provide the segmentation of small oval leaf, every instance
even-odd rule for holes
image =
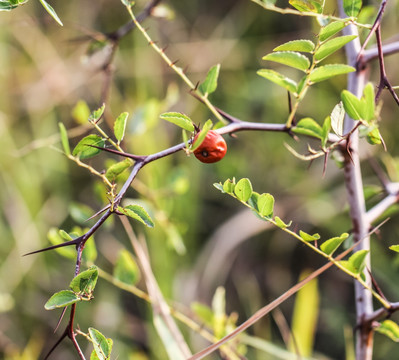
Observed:
[[[212,93],[216,90],[217,86],[217,82],[219,75],[220,68],[220,64],[217,64],[210,69],[205,80],[200,86],[199,88],[201,92],[205,95],[211,94]]]
[[[74,149],[72,153],[73,156],[77,156],[81,159],[87,159],[92,157],[96,155],[101,152],[101,150],[93,147],[91,145],[97,146],[100,147],[104,147],[105,142],[104,139],[97,135],[93,134],[87,136],[81,140],[79,142]]]
[[[174,124],[188,131],[193,132],[194,132],[194,126],[190,118],[184,114],[176,112],[168,112],[160,115],[160,119],[161,118]]]
[[[126,127],[127,121],[129,114],[126,112],[122,112],[115,121],[114,126],[114,134],[119,143],[122,141],[124,136]]]
[[[120,251],[113,273],[115,278],[124,283],[131,285],[135,285],[140,279],[140,271],[135,260],[131,254],[126,250],[124,249]]]
[[[105,108],[105,104],[104,103],[101,107],[95,110],[90,114],[89,119],[88,117],[89,122],[92,122],[97,123],[100,119],[104,112]]]
[[[251,196],[252,194],[252,185],[249,179],[245,178],[243,178],[238,181],[234,189],[234,192],[237,197],[239,201],[247,202]]]
[[[399,253],[399,245],[393,245],[388,248],[394,251]]]
[[[58,292],[51,296],[44,306],[46,310],[51,310],[71,305],[81,300],[77,294],[70,290],[63,290],[59,292]]]
[[[362,6],[362,0],[343,0],[343,2],[344,12],[350,17],[357,17],[357,16],[359,13]]]
[[[343,128],[344,124],[345,112],[342,102],[339,102],[334,108],[331,114],[331,126],[335,134],[336,134],[341,137],[343,136]]]
[[[388,337],[392,340],[396,342],[399,342],[399,325],[393,321],[388,319],[382,322],[379,326],[375,328],[376,331]]]
[[[351,255],[352,256],[348,259],[348,263],[352,272],[356,274],[360,274],[363,270],[365,265],[366,258],[368,254],[369,250],[360,250]]]
[[[321,29],[319,36],[320,41],[322,42],[333,36],[347,26],[346,22],[340,21],[334,21],[336,22],[332,22]]]
[[[320,235],[316,233],[316,234],[311,235],[301,230],[299,232],[300,237],[305,241],[308,242],[312,241],[316,241],[316,240],[320,239]]]
[[[305,56],[297,52],[291,51],[278,51],[266,55],[261,59],[280,63],[300,70],[305,71],[310,67],[310,60]]]
[[[291,226],[292,222],[291,221],[287,224],[280,218],[277,216],[274,218],[274,222],[275,221],[277,226],[282,229],[284,229],[290,226]]]
[[[322,128],[316,121],[311,118],[307,117],[300,120],[296,126],[292,129],[292,131],[298,134],[314,137],[321,139],[323,138],[323,130]]]
[[[64,151],[66,155],[70,155],[71,153],[69,143],[69,141],[66,129],[63,123],[60,122],[58,125],[59,125],[60,134],[61,136],[61,140],[63,147]]]
[[[349,234],[348,233],[344,233],[338,237],[334,237],[327,240],[320,245],[320,249],[325,253],[328,255],[332,255],[338,248],[342,243],[342,242],[348,238]]]
[[[363,114],[362,116],[363,109],[363,105],[360,99],[358,98],[353,94],[347,90],[343,90],[341,94],[341,98],[343,105],[344,108],[347,114],[354,120],[358,120],[363,119]]]
[[[92,341],[95,352],[99,360],[109,360],[110,358],[113,345],[113,343],[112,339],[108,339],[99,331],[94,328],[89,328],[89,335]]]
[[[107,170],[105,175],[108,180],[112,182],[115,181],[118,176],[134,164],[133,160],[129,158],[127,158],[110,166]]]
[[[72,279],[70,284],[70,288],[73,292],[81,294],[91,294],[93,291],[96,285],[98,277],[98,270],[96,266],[91,266],[90,268],[82,272]]]
[[[258,212],[259,210],[260,215],[267,217],[271,217],[273,216],[274,206],[274,202],[275,202],[274,198],[271,194],[267,193],[266,193],[259,195],[257,202]]]
[[[319,62],[326,58],[332,54],[357,37],[357,35],[347,35],[345,36],[337,37],[330,40],[322,44],[316,52],[315,55],[315,59]]]
[[[330,65],[321,66],[314,69],[311,73],[308,79],[314,83],[315,83],[323,81],[336,76],[345,74],[356,71],[355,70],[355,68],[351,66],[343,64],[328,64]]]
[[[321,14],[322,12],[322,8],[320,4],[316,1],[310,0],[289,0],[289,2],[293,7],[301,12],[311,12]]]
[[[234,192],[235,184],[235,182],[229,179],[225,181],[223,185],[223,191],[229,194],[235,193]]]
[[[290,41],[279,46],[273,49],[273,51],[291,51],[306,52],[310,53],[314,50],[315,46],[315,45],[312,41],[304,39],[300,39],[302,40],[296,40]]]
[[[129,205],[125,207],[118,206],[118,211],[127,216],[139,221],[140,222],[149,227],[154,227],[154,223],[153,221],[147,212],[142,206],[138,205],[134,204],[136,205]]]
[[[273,70],[267,69],[261,69],[257,71],[257,74],[269,80],[291,92],[295,94],[297,90],[297,83],[293,80]]]

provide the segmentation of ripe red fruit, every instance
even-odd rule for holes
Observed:
[[[225,141],[222,136],[215,131],[209,130],[204,140],[198,148],[194,152],[195,157],[199,160],[204,163],[213,163],[221,160],[225,156],[227,149],[227,145]],[[198,132],[194,138],[194,142],[198,138],[199,134]]]

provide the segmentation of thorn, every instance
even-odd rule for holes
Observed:
[[[171,67],[175,66],[175,64],[180,60],[175,60],[177,61],[171,62],[169,66]]]
[[[101,147],[97,147],[99,146],[87,144],[87,146],[93,147],[98,149],[101,150],[115,154],[129,158],[130,158],[137,161],[141,161],[145,159],[147,157],[145,156],[135,155],[118,151],[117,150]]]
[[[63,318],[66,312],[67,308],[68,307],[64,307],[59,319],[56,326],[54,330],[54,334],[56,332],[59,327],[59,325],[60,325]]]
[[[91,220],[105,211],[109,209],[111,205],[109,204],[103,208],[102,209],[98,211],[87,219],[84,221],[86,222]]]
[[[161,53],[165,53],[165,52],[168,47],[168,45],[167,45],[161,49]]]
[[[51,250],[55,249],[72,245],[76,245],[80,244],[83,239],[83,236],[81,236],[77,238],[66,242],[48,247],[42,249],[27,253],[21,256],[26,256],[34,254]]]
[[[184,69],[183,68],[182,72],[184,75],[187,71],[189,67],[189,65],[186,65]],[[198,86],[197,84],[196,86]]]

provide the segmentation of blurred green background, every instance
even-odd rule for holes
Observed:
[[[91,42],[86,36],[112,32],[130,20],[120,1],[51,1],[65,27],[58,26],[36,0],[14,10],[0,14],[0,198],[2,210],[0,225],[0,359],[39,359],[60,336],[53,333],[59,314],[44,310],[43,305],[54,292],[67,287],[73,275],[74,263],[54,252],[22,257],[26,253],[48,245],[47,232],[55,226],[70,231],[75,225],[89,226],[76,217],[76,209],[83,204],[93,213],[106,203],[103,186],[91,175],[54,149],[61,149],[57,123],[62,122],[70,132],[72,146],[89,130],[74,119],[73,110],[79,100],[84,100],[92,110],[100,106],[105,77],[102,67],[110,49],[106,46],[91,56],[87,53]],[[319,232],[324,239],[350,230],[343,176],[333,161],[329,161],[326,176],[322,176],[322,160],[316,161],[310,166],[291,155],[282,144],[287,143],[306,153],[306,138],[298,144],[285,134],[262,132],[241,132],[227,139],[229,149],[224,161],[211,165],[203,164],[181,152],[146,166],[128,193],[129,199],[139,199],[156,221],[155,229],[147,230],[134,223],[135,232],[145,234],[155,275],[166,298],[188,306],[195,300],[209,305],[217,286],[225,286],[227,312],[238,312],[238,324],[296,283],[302,271],[315,269],[324,263],[322,259],[283,233],[269,227],[235,201],[216,190],[211,184],[233,178],[249,177],[258,192],[269,192],[276,197],[276,214],[309,233]],[[315,20],[267,12],[250,1],[172,0],[164,3],[172,17],[146,19],[145,25],[153,39],[183,68],[194,83],[203,81],[210,66],[221,63],[218,91],[210,96],[214,105],[243,120],[284,124],[288,111],[287,94],[277,86],[256,75],[258,68],[271,66],[260,59],[279,44],[295,39],[313,39],[318,30]],[[148,45],[139,32],[134,31],[121,40],[112,65],[114,73],[106,105],[106,129],[123,110],[129,112],[128,132],[123,147],[134,154],[150,154],[181,142],[181,130],[158,118],[163,111],[180,111],[202,124],[212,116],[208,109],[190,95],[187,87]],[[150,322],[151,309],[147,304],[100,279],[92,303],[78,305],[77,325],[84,331],[93,325],[115,341],[114,358],[127,359],[165,359],[166,355]],[[315,358],[343,359],[355,319],[352,280],[332,268],[319,279],[320,309],[314,346]],[[377,179],[366,158],[375,155],[382,158],[393,180],[397,182],[396,157],[399,152],[397,110],[392,99],[384,93],[380,128],[389,152],[362,143],[364,181],[373,195],[369,206],[382,197]],[[398,299],[399,258],[387,246],[398,243],[397,215],[393,214],[391,220],[372,241],[373,274],[390,300]],[[345,88],[345,76],[311,88],[300,109],[299,116],[311,116],[321,123],[339,100],[340,91]],[[95,234],[99,267],[111,272],[119,250],[130,246],[120,223],[115,218]],[[289,324],[292,317],[294,298],[281,305],[280,311],[259,321],[248,332],[285,348],[278,324],[281,314]],[[375,337],[375,359],[399,359],[397,345],[378,333]],[[394,2],[389,4],[384,16],[382,32],[385,41],[396,35],[399,6]],[[388,74],[393,84],[398,84],[397,54],[385,59]],[[53,359],[77,358],[70,342],[64,340]],[[193,349],[198,350],[206,344],[183,326],[183,331]],[[246,355],[249,359],[271,359],[275,357],[248,347]],[[89,163],[101,170],[111,156],[101,154]],[[373,63],[370,73],[371,82],[378,82],[378,67]],[[346,62],[342,50],[331,60]],[[138,14],[146,3],[138,0],[134,9]],[[368,2],[372,13],[378,8],[377,2]],[[337,14],[335,1],[330,3],[331,12]],[[183,241],[184,249],[175,246]]]

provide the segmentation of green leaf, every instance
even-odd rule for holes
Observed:
[[[369,144],[374,145],[380,145],[382,142],[382,138],[378,128],[377,127],[373,127],[367,134],[367,140]]]
[[[314,83],[315,83],[323,81],[336,76],[345,74],[356,71],[354,67],[343,64],[328,64],[330,65],[321,66],[314,69],[311,73],[308,79]]]
[[[59,25],[63,26],[63,24],[53,8],[44,0],[39,0],[42,5],[45,9],[53,18]]]
[[[332,54],[336,51],[343,47],[343,46],[357,37],[357,35],[347,35],[345,36],[337,37],[330,40],[322,44],[316,52],[315,55],[315,59],[319,62],[321,61]]]
[[[323,123],[322,130],[322,145],[324,148],[327,143],[331,127],[331,117],[329,116],[327,116]]]
[[[161,118],[174,124],[188,131],[193,132],[194,132],[195,129],[193,124],[190,118],[187,116],[181,113],[175,112],[168,112],[160,115],[160,119]]]
[[[104,103],[101,107],[93,111],[89,116],[88,121],[90,122],[97,123],[100,119],[104,112],[105,108],[105,104]]]
[[[126,112],[122,112],[115,121],[114,126],[114,132],[115,136],[118,141],[118,144],[122,141],[124,136],[126,127],[127,121],[129,114]]]
[[[294,51],[305,52],[309,52],[309,53],[313,51],[315,47],[315,45],[312,41],[304,39],[300,39],[302,40],[296,40],[290,41],[279,46],[273,49],[273,51]]]
[[[399,253],[399,245],[393,245],[388,248],[394,251]]]
[[[229,179],[228,179],[224,182],[223,187],[223,191],[226,193],[230,194],[234,193],[235,183],[233,180]]]
[[[345,112],[342,101],[341,103],[340,101],[334,108],[331,114],[331,126],[335,134],[341,137],[343,136],[344,128],[344,124]]]
[[[257,202],[258,212],[259,210],[260,215],[267,217],[272,217],[274,209],[274,202],[275,202],[274,198],[271,194],[267,193],[266,193],[259,195]]]
[[[195,140],[190,149],[190,151],[194,151],[201,145],[205,138],[209,130],[212,128],[213,124],[211,120],[209,118],[201,130],[198,134],[197,138]]]
[[[340,21],[334,21],[336,22],[332,22],[321,29],[319,36],[320,41],[322,42],[333,36],[347,26],[346,22]]]
[[[69,143],[69,141],[66,129],[63,123],[59,122],[61,123],[58,123],[60,132],[61,140],[65,154],[68,155],[72,154],[71,153]]]
[[[237,197],[239,201],[247,202],[251,196],[252,194],[252,185],[249,179],[245,178],[243,178],[238,181],[234,189],[234,192]]]
[[[124,249],[120,251],[113,273],[115,278],[124,283],[131,285],[137,284],[140,279],[140,271],[138,267],[136,262],[131,254],[126,250]]]
[[[98,277],[98,270],[96,266],[91,266],[90,268],[82,272],[73,278],[69,286],[72,291],[76,293],[86,295],[90,295],[93,291],[96,285]]]
[[[344,233],[338,237],[334,237],[327,240],[320,245],[320,249],[325,253],[328,255],[332,255],[338,248],[342,243],[342,242],[348,238],[349,234],[348,233]]]
[[[105,175],[108,180],[112,182],[115,181],[118,176],[134,164],[134,162],[131,158],[127,158],[110,166],[107,170]]]
[[[100,147],[104,147],[105,142],[104,139],[97,135],[93,134],[87,136],[81,140],[79,142],[74,149],[72,153],[73,156],[77,156],[81,159],[87,159],[92,157],[96,155],[101,152],[101,150],[93,147],[91,145],[97,146]]]
[[[379,326],[375,328],[376,331],[388,337],[392,340],[396,342],[399,342],[399,325],[393,321],[388,319],[382,322]]]
[[[353,94],[347,90],[343,90],[341,94],[341,98],[343,105],[344,108],[347,114],[354,120],[358,120],[363,119],[363,105],[361,99],[358,98]]]
[[[373,84],[369,82],[365,87],[364,89],[363,96],[361,100],[363,104],[363,112],[364,120],[368,121],[369,122],[375,119],[375,100],[374,89]]]
[[[72,116],[77,123],[80,124],[86,124],[90,116],[90,110],[86,102],[82,100],[79,100],[74,107],[72,111]]]
[[[309,358],[312,354],[318,320],[320,300],[320,293],[318,287],[318,282],[317,278],[310,281],[302,288],[298,292],[295,298],[295,302],[292,316],[291,327],[292,335],[289,347],[294,354],[296,350],[300,355],[304,358]],[[301,271],[300,280],[311,274],[309,270]]]
[[[297,83],[293,80],[273,70],[267,69],[261,69],[257,71],[257,74],[271,81],[280,86],[293,93],[296,93],[297,89]]]
[[[47,233],[47,237],[52,245],[56,245],[60,244],[64,242],[65,238],[62,237],[59,230],[55,228],[51,228]],[[56,252],[65,257],[69,259],[75,259],[76,257],[76,250],[72,247],[63,247],[55,249]],[[71,238],[68,239],[71,240]]]
[[[308,117],[309,118],[304,118],[300,120],[296,126],[292,129],[293,132],[304,135],[314,137],[321,139],[323,138],[323,130],[321,126],[314,120],[313,119]]]
[[[277,226],[282,229],[284,229],[290,226],[291,226],[292,222],[291,221],[287,224],[280,218],[277,216],[275,216],[274,221],[275,221]]]
[[[92,263],[96,260],[98,253],[97,255],[97,250],[95,244],[94,238],[92,235],[87,241],[85,245],[85,247],[82,254],[82,258],[86,263],[88,262]]]
[[[204,82],[199,86],[199,90],[206,96],[212,93],[216,90],[217,86],[217,82],[219,75],[220,68],[220,64],[217,64],[210,69]]]
[[[359,13],[362,6],[362,0],[343,0],[343,2],[344,12],[350,17],[356,17]]]
[[[195,302],[191,303],[190,307],[197,317],[206,325],[211,328],[213,323],[213,314],[212,309],[208,306],[204,304],[198,302]]]
[[[306,72],[306,71],[310,66],[310,60],[305,56],[297,52],[291,51],[279,51],[268,54],[261,59],[265,60],[272,61],[286,65]]]
[[[289,0],[289,3],[296,9],[302,12],[312,12],[320,14],[322,13],[322,9],[321,5],[317,2],[312,0]]]
[[[255,211],[256,215],[262,218],[258,213],[258,199],[260,195],[260,194],[254,191],[252,191],[252,193],[249,199],[248,198],[248,203]]]
[[[0,11],[9,11],[27,2],[29,0],[0,0]]]
[[[80,297],[72,291],[70,290],[63,290],[61,291],[56,293],[51,296],[44,306],[46,310],[51,310],[71,305],[77,302],[81,301]]]
[[[223,193],[225,193],[224,188],[223,190],[223,185],[220,183],[213,183],[213,186],[217,189]]]
[[[300,237],[305,241],[308,242],[312,241],[316,241],[316,240],[320,239],[320,235],[316,233],[316,234],[311,235],[301,230],[299,232]]]
[[[142,206],[138,205],[134,204],[136,205],[129,205],[125,207],[118,206],[118,211],[122,213],[127,216],[139,221],[140,222],[149,227],[154,227],[154,222],[146,211]]]
[[[348,269],[355,274],[359,274],[362,272],[365,265],[365,261],[368,254],[369,250],[360,250],[356,252],[348,259],[348,265],[349,265]]]
[[[94,328],[91,327],[87,330],[89,330],[89,335],[92,341],[95,353],[100,360],[109,360],[110,358],[113,345],[113,343],[112,339],[108,339],[99,331]]]

